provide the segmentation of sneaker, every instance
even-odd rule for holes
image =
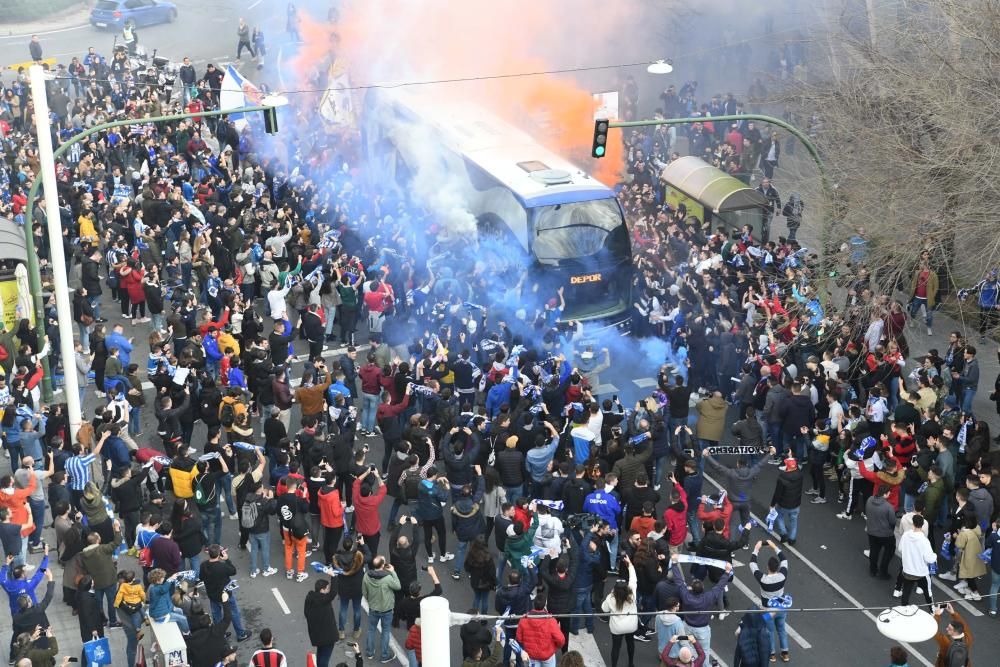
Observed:
[[[354,512],[354,508],[353,505],[349,505],[351,506],[347,506],[344,510],[345,513],[352,513]]]
[[[645,643],[652,641],[649,637],[642,633],[637,633],[633,635],[634,640]]]
[[[957,581],[957,576],[952,572],[943,572],[938,575],[940,579],[951,581]]]
[[[239,643],[245,641],[251,637],[252,635],[253,634],[248,631],[244,631],[243,633],[237,635],[237,639]]]
[[[264,577],[270,577],[278,572],[277,568],[269,567],[264,570],[260,573]]]
[[[654,486],[654,490],[659,491],[661,487],[661,485],[659,484],[655,484]]]
[[[782,661],[785,662],[789,662],[790,660],[790,656],[788,651],[781,651],[780,656]]]
[[[862,519],[866,521],[867,519],[865,512],[861,512],[860,515]]]
[[[460,580],[461,576],[459,572],[453,572],[452,575],[451,575],[454,580]]]
[[[863,549],[863,554],[866,558],[870,557],[870,550],[868,549]]]
[[[286,579],[291,580],[294,578],[295,574],[296,573],[292,570],[286,570]]]
[[[852,516],[844,512],[843,512],[835,514],[836,518],[845,520],[849,520],[853,517]]]
[[[720,621],[725,620],[730,614],[730,612],[724,611],[718,615],[718,617]]]
[[[927,336],[933,336],[933,331],[931,327],[927,327]]]
[[[433,554],[430,554],[428,557],[428,562],[429,564],[433,564],[435,560],[435,558]]]
[[[656,630],[653,628],[649,628],[644,631],[644,634],[647,636],[656,635]]]
[[[339,630],[339,638],[342,642],[345,639],[346,635],[344,630]]]
[[[954,589],[961,594],[964,594],[970,592],[968,584],[963,581],[953,586]]]
[[[990,610],[988,613],[990,617],[995,618],[997,617],[998,613],[996,610]]]
[[[295,578],[295,581],[300,583],[306,580],[309,576],[308,572],[303,571],[298,573]]]
[[[780,459],[777,459],[773,458],[768,460],[768,464],[773,465],[780,465],[784,462]]]
[[[235,521],[239,519],[238,515],[234,513],[230,513],[229,518],[229,519]]]
[[[810,489],[806,491],[805,490],[805,495],[810,495],[815,496],[819,494],[818,490],[814,489]]]
[[[821,497],[815,497],[811,502],[811,504],[824,504],[828,501],[825,498]]]
[[[454,559],[454,554],[450,553],[451,552],[447,552],[439,557],[439,562],[446,562]]]
[[[971,591],[964,595],[964,599],[970,601],[980,601],[982,598],[981,594],[976,591]]]
[[[258,570],[252,570],[249,575],[251,579],[253,579],[257,577],[260,571]]]
[[[358,640],[361,636],[362,632],[361,628],[354,630],[352,634],[353,639]],[[374,659],[374,656],[372,656],[372,659]]]
[[[916,586],[916,592],[918,595],[922,595],[924,591],[923,592],[923,588],[918,586],[917,588]]]
[[[901,598],[902,596],[902,590],[900,589],[894,589],[891,595],[895,598]]]
[[[394,662],[397,658],[395,654],[391,656],[385,657],[379,661],[383,664],[388,664]]]
[[[45,544],[43,542],[35,545],[29,545],[28,551],[33,554],[35,553],[39,553],[43,552],[45,548]],[[129,550],[130,552],[134,550],[134,546],[133,548]],[[130,556],[134,554],[129,553]]]

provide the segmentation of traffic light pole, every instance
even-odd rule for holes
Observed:
[[[29,287],[32,295],[35,314],[35,324],[43,348],[46,339],[45,313],[39,264],[33,236],[34,204],[44,179],[36,177],[29,190],[27,198],[24,229]],[[53,164],[74,145],[83,141],[92,135],[112,128],[151,122],[155,123],[199,117],[210,117],[255,112],[269,112],[276,107],[264,105],[222,110],[191,112],[138,119],[120,120],[94,126],[70,138],[52,152]],[[52,401],[53,396],[52,379],[48,357],[42,359],[43,369],[42,400],[47,403]],[[71,373],[75,374],[75,365],[72,358],[63,358],[64,380]],[[58,316],[72,322],[72,312],[61,312],[57,305]],[[59,215],[59,211],[46,211],[48,216]]]

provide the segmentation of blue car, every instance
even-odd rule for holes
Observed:
[[[99,29],[122,29],[127,20],[131,20],[138,27],[174,21],[177,17],[177,8],[173,3],[160,0],[98,0],[90,15],[90,24]]]

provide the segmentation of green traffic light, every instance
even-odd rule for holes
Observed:
[[[605,148],[602,146],[598,146],[594,148],[594,152],[597,157],[602,157],[605,153]]]

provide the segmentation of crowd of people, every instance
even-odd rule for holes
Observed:
[[[391,629],[405,624],[407,660],[421,665],[420,600],[442,592],[434,562],[471,588],[474,615],[504,615],[499,626],[474,618],[461,629],[463,666],[583,664],[569,638],[607,621],[612,638],[609,663],[635,665],[637,643],[656,643],[655,656],[666,666],[714,664],[711,623],[726,613],[734,551],[749,548],[762,610],[741,619],[736,658],[746,666],[791,660],[783,604],[792,589],[785,545],[796,545],[800,512],[825,521],[861,519],[868,537],[871,574],[906,605],[916,589],[930,603],[934,573],[996,616],[1000,556],[983,558],[996,543],[1000,485],[989,426],[972,412],[980,382],[976,348],[954,333],[945,351],[930,350],[908,374],[907,309],[933,317],[938,276],[931,255],[917,259],[909,305],[877,292],[864,264],[864,232],[851,257],[860,266],[838,303],[821,300],[821,278],[794,236],[802,208],[777,242],[752,229],[715,228],[667,204],[655,167],[671,162],[678,137],[664,128],[627,135],[628,179],[617,189],[629,222],[636,265],[634,335],[664,339],[670,350],[653,391],[633,406],[596,393],[585,371],[574,366],[574,331],[558,322],[560,293],[544,294],[535,313],[511,302],[474,305],[498,285],[524,285],[515,268],[494,266],[454,252],[428,263],[436,212],[366,179],[356,136],[326,134],[303,109],[286,131],[290,150],[280,159],[266,153],[260,128],[207,117],[153,125],[142,119],[181,105],[198,112],[217,106],[221,73],[212,64],[179,99],[140,84],[93,49],[48,84],[55,143],[113,117],[135,118],[135,124],[100,132],[74,148],[56,167],[67,255],[77,270],[72,316],[78,330],[75,359],[59,359],[39,337],[57,338],[54,305],[36,326],[26,319],[0,337],[2,431],[11,472],[0,479],[0,534],[7,563],[0,572],[13,620],[9,657],[18,666],[55,664],[60,648],[45,616],[57,579],[88,643],[121,626],[127,639],[126,665],[134,665],[146,622],[175,622],[185,638],[192,667],[235,664],[238,643],[252,638],[241,617],[233,562],[222,534],[226,515],[239,526],[238,550],[249,551],[249,579],[280,575],[305,584],[301,603],[318,666],[329,666],[337,642],[354,642],[356,656],[392,663]],[[0,210],[33,232],[40,257],[47,258],[42,206],[26,220],[26,191],[39,172],[27,83],[18,75],[0,95]],[[697,123],[687,137],[699,154],[767,179],[761,184],[776,216],[781,207],[767,191],[781,148],[747,122],[725,130]],[[40,402],[41,356],[79,379],[89,418],[72,438],[65,407]],[[775,539],[751,544],[751,492],[763,465],[779,465],[767,527]],[[973,639],[965,620],[951,607],[939,646],[948,667],[968,664]],[[250,664],[284,664],[267,628]],[[667,116],[696,93],[666,91]],[[734,438],[742,453],[727,458],[710,449]],[[271,536],[282,543],[283,567],[272,567]],[[435,587],[428,592],[418,582],[423,557]],[[708,483],[705,469],[718,473],[722,489]],[[156,433],[141,431],[151,410]],[[329,342],[346,346],[330,359]],[[54,544],[41,540],[53,524]]]

